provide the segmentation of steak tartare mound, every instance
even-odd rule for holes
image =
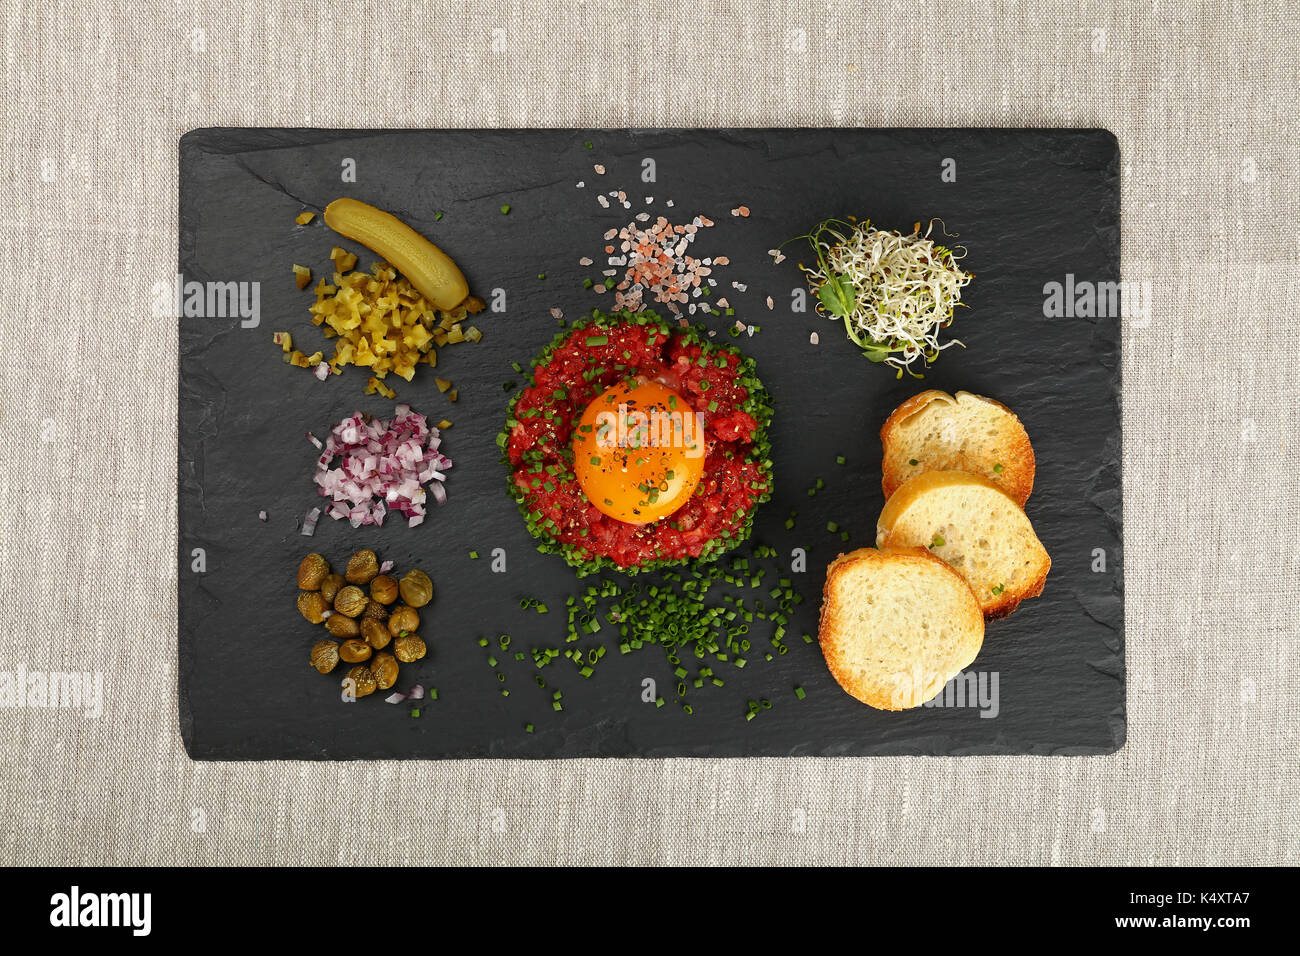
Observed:
[[[757,505],[770,499],[772,484],[767,432],[772,410],[752,360],[731,347],[712,343],[703,328],[673,326],[651,311],[606,314],[597,311],[558,336],[533,363],[532,381],[510,403],[506,425],[498,439],[510,471],[509,488],[542,552],[558,553],[583,574],[611,567],[631,572],[717,557],[747,538]],[[647,413],[671,417],[681,433],[701,435],[703,448],[690,439],[671,452],[645,440]],[[593,430],[593,412],[616,400],[618,413]],[[641,395],[640,432],[628,413]],[[664,501],[683,504],[662,517]],[[575,445],[582,449],[583,462],[575,464]],[[687,483],[681,473],[687,466],[692,472]]]

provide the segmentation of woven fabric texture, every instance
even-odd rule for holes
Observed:
[[[77,864],[458,863],[1298,863],[1297,717],[1300,568],[1293,526],[1300,504],[1298,289],[1300,248],[1300,23],[1286,4],[1056,3],[995,4],[698,2],[409,4],[32,2],[2,0],[0,272],[16,280],[0,317],[0,608],[0,670],[92,672],[103,677],[102,715],[64,708],[0,708],[0,862]],[[196,764],[183,753],[176,722],[176,324],[151,314],[151,286],[175,273],[178,137],[208,125],[416,127],[541,126],[1102,126],[1117,133],[1122,150],[1124,275],[1154,284],[1151,320],[1124,329],[1123,381],[1129,741],[1114,757]]]

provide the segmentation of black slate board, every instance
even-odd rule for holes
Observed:
[[[1044,284],[1070,275],[1098,282],[1119,279],[1118,147],[1111,133],[1092,130],[359,131],[206,129],[184,135],[180,145],[180,272],[186,280],[261,282],[261,325],[242,329],[237,319],[180,319],[179,522],[179,721],[189,755],[202,759],[1108,753],[1122,746],[1125,735],[1118,318],[1044,318]],[[753,542],[808,550],[808,573],[793,576],[807,599],[790,622],[789,654],[724,673],[728,686],[692,693],[693,716],[671,702],[673,677],[659,649],[607,657],[590,681],[557,669],[547,675],[564,693],[565,711],[555,713],[526,666],[509,661],[511,697],[503,698],[477,638],[510,632],[516,648],[563,642],[564,616],[520,611],[519,598],[534,595],[558,611],[581,586],[559,557],[537,553],[511,500],[495,443],[509,395],[502,388],[557,332],[552,306],[571,318],[610,302],[581,287],[603,265],[603,233],[643,210],[681,222],[700,212],[716,220],[691,252],[732,259],[718,274],[741,318],[761,326],[758,335],[733,340],[753,356],[774,399],[775,497],[758,514]],[[992,395],[1018,411],[1035,444],[1039,475],[1027,509],[1054,562],[1044,595],[990,628],[973,671],[998,675],[998,715],[984,718],[978,706],[875,712],[840,692],[804,632],[814,634],[824,567],[839,551],[871,544],[880,505],[878,428],[897,403],[926,386]],[[397,394],[434,419],[452,417],[443,448],[456,462],[448,483],[451,501],[421,527],[353,528],[324,518],[311,539],[296,527],[318,498],[310,479],[316,452],[306,440],[354,409],[390,415],[393,402],[362,394],[365,375],[355,368],[326,383],[282,362],[271,332],[288,329],[309,352],[321,341],[289,272],[295,262],[323,272],[335,242],[373,259],[317,222],[298,228],[294,216],[348,194],[395,212],[454,256],[477,294],[506,290],[507,312],[480,316],[484,341],[442,350],[437,370],[461,391],[455,406],[436,391],[428,368]],[[922,384],[867,363],[828,320],[791,311],[791,290],[802,285],[793,259],[775,266],[765,251],[828,216],[850,213],[896,229],[937,215],[970,251],[965,266],[977,274],[954,330],[967,347],[949,349]],[[318,549],[338,565],[360,546],[431,573],[441,591],[424,626],[431,656],[403,669],[401,688],[418,679],[440,691],[419,717],[374,697],[343,705],[337,683],[307,667],[307,648],[322,635],[295,611],[294,571],[302,554]],[[654,677],[670,702],[661,710],[640,701],[642,677]],[[625,188],[633,209],[599,208],[594,193]],[[747,700],[762,696],[775,705],[752,722],[743,720]],[[493,574],[487,554],[505,548],[508,571]],[[339,181],[344,159],[356,160],[356,184]],[[830,520],[853,532],[848,545],[824,529]],[[640,181],[645,157],[655,159],[657,183]],[[945,158],[956,160],[956,182],[941,178]],[[819,475],[827,487],[813,499],[805,492]],[[206,554],[206,571],[193,571],[195,548]],[[747,220],[728,214],[742,202],[753,209]],[[800,513],[793,532],[783,526],[792,507]]]

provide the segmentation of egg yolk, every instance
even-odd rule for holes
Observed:
[[[705,456],[703,424],[680,395],[657,382],[630,381],[609,388],[588,405],[574,433],[575,473],[579,484],[592,504],[606,515],[629,524],[647,524],[672,514],[688,501],[702,475]]]

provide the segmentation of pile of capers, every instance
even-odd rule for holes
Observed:
[[[425,572],[412,569],[399,580],[381,572],[376,552],[363,548],[349,558],[343,576],[332,572],[328,561],[319,553],[306,554],[298,567],[297,584],[300,590],[297,602],[300,613],[311,624],[322,624],[334,639],[321,639],[311,648],[310,665],[324,675],[333,671],[340,661],[353,665],[343,680],[357,698],[390,688],[397,682],[399,662],[415,662],[426,656],[426,645],[417,632],[421,621],[417,609],[426,606],[433,598],[433,583]]]

